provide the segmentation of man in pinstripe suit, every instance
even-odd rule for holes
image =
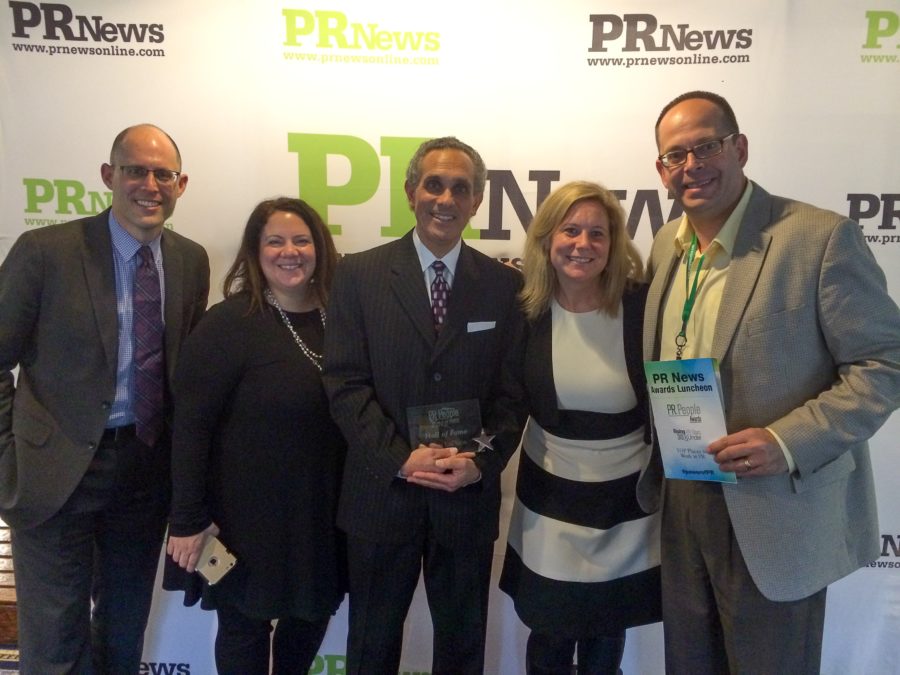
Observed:
[[[482,673],[488,594],[494,541],[498,535],[501,471],[514,451],[524,419],[520,382],[522,320],[516,299],[521,275],[462,243],[462,231],[482,201],[486,178],[485,165],[475,150],[451,136],[425,142],[410,161],[405,187],[416,221],[415,229],[400,239],[342,260],[331,295],[325,349],[325,379],[333,414],[349,445],[337,524],[348,534],[350,594],[348,673],[396,673],[399,669],[403,624],[422,569],[434,627],[433,673]],[[410,407],[467,400],[478,400],[485,433],[494,437],[490,449],[480,454],[410,443],[407,414]],[[446,314],[432,307],[436,280],[450,286]]]

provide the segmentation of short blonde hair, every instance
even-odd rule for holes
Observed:
[[[526,316],[531,320],[535,320],[548,309],[559,285],[555,269],[549,260],[550,241],[571,208],[578,202],[589,200],[599,203],[609,218],[610,249],[608,262],[598,280],[601,303],[600,310],[611,316],[616,317],[623,293],[628,285],[640,282],[643,277],[643,264],[639,253],[627,233],[625,214],[617,197],[610,191],[598,184],[586,181],[576,181],[565,184],[553,191],[540,206],[528,230],[523,261],[524,285],[520,297]]]

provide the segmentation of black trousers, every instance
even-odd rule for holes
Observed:
[[[489,588],[494,543],[477,543],[460,551],[443,546],[428,532],[409,542],[399,544],[370,542],[348,535],[349,580],[350,584],[347,674],[395,675],[399,670],[404,622],[421,572],[422,572],[434,630],[432,675],[480,675],[483,671]]]
[[[774,602],[762,596],[750,575],[733,530],[720,484],[695,481],[667,480],[662,513],[661,564],[666,672],[675,675],[741,675],[783,673],[794,675],[819,675],[825,610],[826,588],[800,601]]]
[[[33,528],[11,530],[18,603],[20,670],[24,675],[84,674],[91,675],[138,673],[168,508],[168,439],[164,439],[151,449],[130,435],[124,434],[117,439],[110,437],[101,442],[86,475],[62,509],[49,520]]]
[[[577,669],[578,675],[616,675],[619,671],[625,643],[625,630],[619,634],[606,636],[591,636],[579,640],[533,632],[528,637],[526,652],[526,675],[572,675],[573,659],[577,649],[578,662]]]
[[[233,607],[225,606],[217,608],[218,628],[215,644],[215,658],[218,675],[269,675],[270,655],[272,662],[272,675],[307,675],[314,661],[328,626],[329,618],[313,622],[293,617],[277,619],[273,636],[273,621],[249,617]]]

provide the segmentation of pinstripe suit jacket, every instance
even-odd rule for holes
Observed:
[[[362,253],[346,256],[339,266],[330,299],[325,344],[325,385],[330,397],[332,414],[349,443],[337,523],[348,533],[374,541],[405,542],[430,527],[443,545],[456,548],[497,538],[501,471],[517,446],[525,416],[521,380],[523,321],[516,298],[522,275],[463,244],[455,271],[446,325],[436,337],[426,285],[410,232],[399,240]],[[476,457],[483,479],[451,494],[417,486],[395,477],[411,451],[407,425],[407,407],[468,399],[479,399],[483,425],[489,434],[496,434],[493,450]],[[493,322],[491,329],[471,331],[473,322]]]
[[[115,276],[107,210],[96,216],[27,232],[19,238],[0,268],[0,514],[10,525],[21,528],[37,525],[56,513],[83,478],[104,430],[115,395],[118,346]],[[165,340],[167,379],[171,381],[181,342],[205,310],[209,287],[209,262],[203,247],[174,232],[164,230],[161,242],[165,282]],[[18,383],[14,387],[11,369],[19,365]]]
[[[756,184],[736,239],[710,354],[720,362],[727,428],[730,434],[748,427],[770,427],[783,439],[797,463],[795,473],[740,480],[737,485],[722,486],[734,532],[750,572],[760,591],[770,600],[785,601],[804,598],[879,556],[879,542],[872,472],[867,441],[900,404],[900,312],[886,290],[885,277],[863,239],[859,225],[834,213],[771,195]],[[645,316],[644,357],[658,358],[660,340],[674,337],[659,335],[664,295],[680,262],[673,243],[678,223],[673,220],[657,233],[649,263],[651,282]]]

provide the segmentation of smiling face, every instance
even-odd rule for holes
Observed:
[[[611,245],[609,217],[601,204],[593,200],[583,200],[572,205],[550,239],[549,254],[550,263],[555,270],[561,291],[565,293],[588,289],[595,290],[599,287],[598,280],[607,264]]]
[[[474,194],[474,166],[470,158],[463,151],[452,149],[431,150],[421,161],[419,184],[414,186],[407,184],[405,188],[409,203],[416,217],[416,230],[420,239],[435,256],[442,257],[455,246],[470,218],[474,216],[482,200],[483,194]]]
[[[162,230],[165,222],[174,212],[176,201],[184,192],[188,178],[183,174],[167,185],[160,185],[151,172],[142,179],[131,179],[123,173],[121,166],[138,166],[150,169],[164,169],[179,172],[181,168],[175,148],[167,136],[158,128],[143,125],[130,129],[112,159],[113,164],[102,164],[101,176],[105,185],[112,191],[112,212],[119,224],[139,241],[146,242],[158,236]]]
[[[700,161],[691,152],[685,164],[667,169],[658,159],[655,166],[664,184],[682,205],[693,226],[714,236],[722,226],[740,199],[745,186],[743,170],[748,158],[747,138],[740,133],[724,142],[722,153]],[[721,110],[712,102],[704,99],[688,99],[670,109],[660,122],[657,132],[659,155],[678,149],[686,149],[711,140],[722,138],[735,130],[726,128]]]
[[[309,283],[315,272],[316,266],[316,250],[311,230],[305,221],[295,213],[283,211],[274,211],[261,231],[259,259],[261,269],[268,285],[281,305],[287,309],[297,310],[306,297]]]

